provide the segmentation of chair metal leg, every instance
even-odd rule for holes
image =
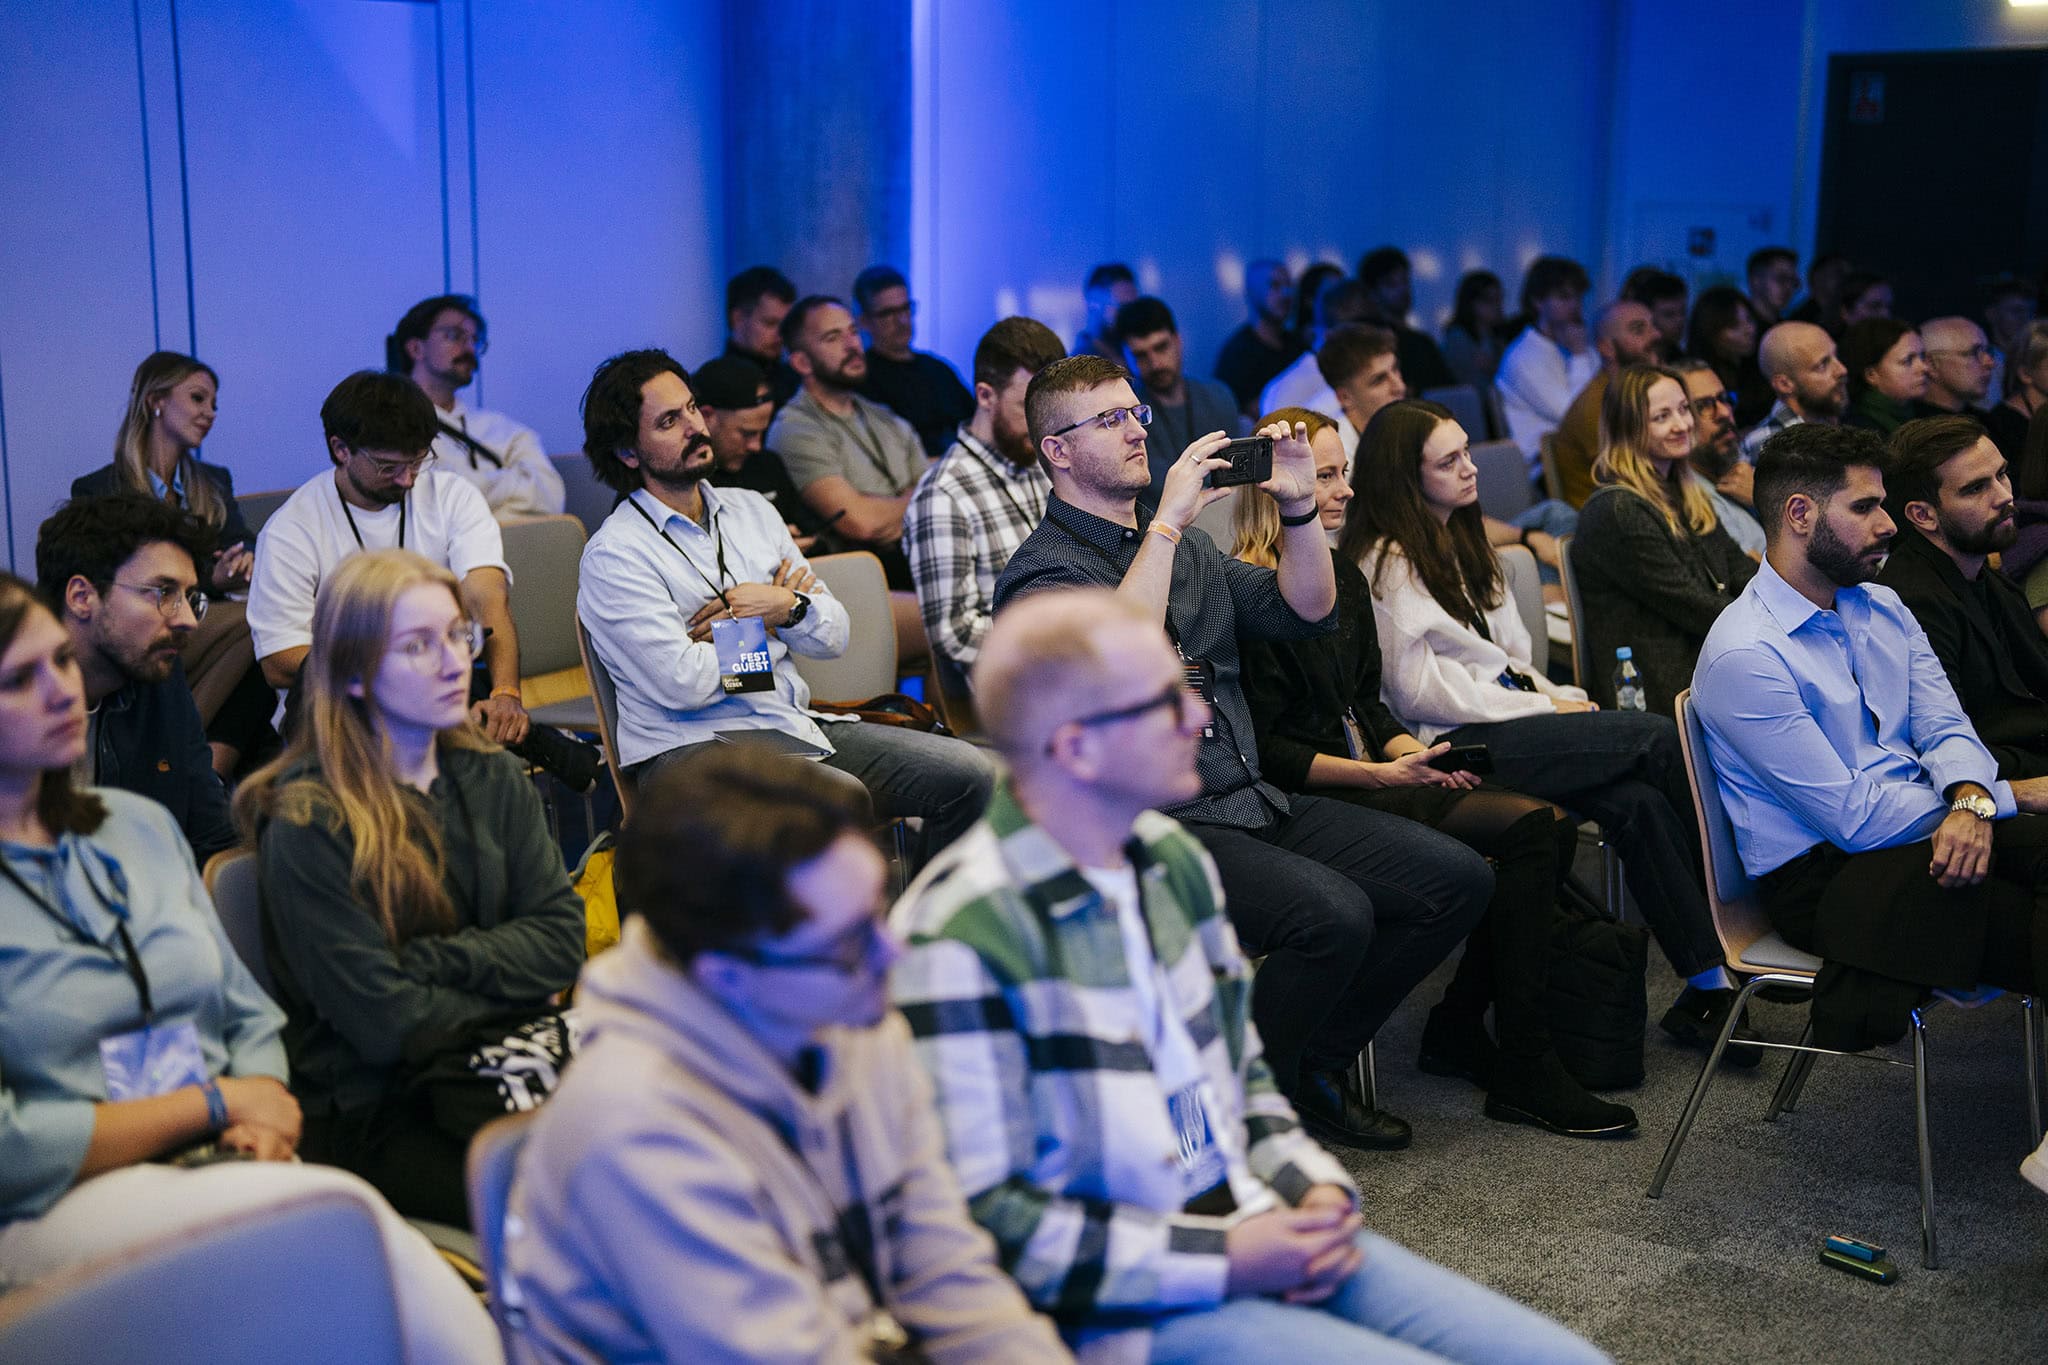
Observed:
[[[1774,1122],[1781,1113],[1793,1111],[1814,1060],[1814,1054],[1807,1052],[1795,1052],[1790,1055],[1785,1071],[1764,1116],[1767,1122]],[[1798,1040],[1802,1047],[1810,1043],[1813,1031],[1810,1018]]]
[[[1756,976],[1745,984],[1717,1037],[1648,1190],[1648,1198],[1659,1198],[1680,1150],[1701,1108],[1744,1007],[1763,979]]]
[[[1929,1270],[1939,1268],[1935,1216],[1929,1116],[1925,1026],[1922,1009],[1915,1008],[1911,1016],[1912,1030],[1916,1133],[1919,1167],[1923,1266]]]
[[[1373,1041],[1369,1040],[1355,1060],[1356,1078],[1360,1093],[1369,1108],[1377,1110],[1376,1077],[1376,1061]]]
[[[2021,997],[2023,1030],[2025,1042],[2024,1052],[2027,1075],[2028,1129],[2028,1145],[2039,1143],[2043,1130],[2041,1078],[2040,1013],[2038,997],[2029,995]]]

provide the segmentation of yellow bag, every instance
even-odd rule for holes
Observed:
[[[574,888],[583,899],[586,915],[586,956],[592,957],[617,943],[621,935],[613,873],[615,852],[612,834],[608,831],[600,835],[586,851],[573,877]]]

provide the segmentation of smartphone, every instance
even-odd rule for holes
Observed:
[[[1205,481],[1206,486],[1216,488],[1262,483],[1272,477],[1274,440],[1270,437],[1255,436],[1233,440],[1209,458],[1221,458],[1230,460],[1230,468],[1210,471]]]
[[[1874,1262],[1886,1257],[1886,1248],[1844,1235],[1836,1234],[1827,1236],[1824,1243],[1825,1248],[1868,1262]]]
[[[1446,773],[1469,772],[1483,776],[1492,774],[1495,768],[1486,745],[1467,745],[1453,747],[1429,761],[1429,766]]]
[[[1880,1284],[1889,1284],[1897,1281],[1898,1273],[1895,1264],[1887,1258],[1881,1257],[1873,1261],[1825,1247],[1817,1253],[1822,1263],[1849,1274]]]

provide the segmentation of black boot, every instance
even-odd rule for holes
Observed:
[[[1483,1112],[1489,1117],[1500,1121],[1530,1124],[1566,1137],[1619,1137],[1635,1132],[1638,1118],[1630,1107],[1606,1102],[1585,1090],[1569,1073],[1553,1050],[1536,1057],[1503,1056],[1489,1091]]]
[[[1417,1064],[1419,1069],[1428,1074],[1467,1079],[1484,1088],[1488,1087],[1501,1059],[1499,1050],[1487,1029],[1483,1015],[1456,1010],[1441,1004],[1430,1011],[1422,1036]]]
[[[1661,1026],[1665,1032],[1685,1045],[1710,1052],[1739,994],[1733,987],[1705,990],[1688,986],[1662,1017]],[[1762,1061],[1763,1049],[1745,1045],[1759,1037],[1747,1027],[1746,1019],[1737,1023],[1722,1057],[1727,1065],[1752,1069]]]
[[[1324,1141],[1366,1150],[1398,1150],[1408,1148],[1413,1137],[1409,1123],[1373,1106],[1360,1090],[1353,1066],[1327,1071],[1304,1071],[1303,1081],[1291,1101],[1305,1128]]]

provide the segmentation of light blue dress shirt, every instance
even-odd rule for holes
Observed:
[[[171,481],[167,485],[153,469],[145,470],[153,496],[160,501],[165,501],[173,492],[177,495],[180,505],[184,505],[183,459],[174,467]]]
[[[1825,841],[1853,854],[1928,838],[1950,810],[1944,792],[1957,782],[1975,782],[1993,793],[2000,819],[2016,813],[2013,794],[1961,708],[1924,631],[1894,591],[1873,583],[1837,590],[1834,611],[1817,608],[1765,562],[1739,597],[1722,613],[1704,641],[1693,678],[1693,700],[1705,727],[1708,749],[1746,871],[1758,877]]]
[[[643,489],[614,509],[587,545],[581,560],[577,612],[598,654],[617,685],[619,761],[631,766],[677,747],[711,740],[718,731],[772,728],[832,749],[809,707],[810,691],[789,657],[791,649],[806,657],[835,658],[848,646],[850,621],[845,606],[821,584],[807,591],[812,607],[800,623],[768,635],[774,689],[755,693],[725,693],[715,645],[691,641],[687,622],[714,594],[712,584],[771,583],[779,563],[806,564],[775,505],[751,489],[715,489],[704,483],[708,529],[661,503]]]
[[[41,1213],[72,1187],[94,1127],[94,1105],[107,1099],[100,1040],[139,1027],[139,992],[126,967],[115,925],[124,917],[149,981],[157,1025],[191,1021],[208,1075],[287,1077],[282,1011],[268,999],[232,949],[195,867],[189,845],[167,809],[124,790],[95,789],[109,814],[91,835],[65,834],[54,850],[0,843],[0,856],[25,884],[68,917],[69,928],[0,879],[0,1223]]]

